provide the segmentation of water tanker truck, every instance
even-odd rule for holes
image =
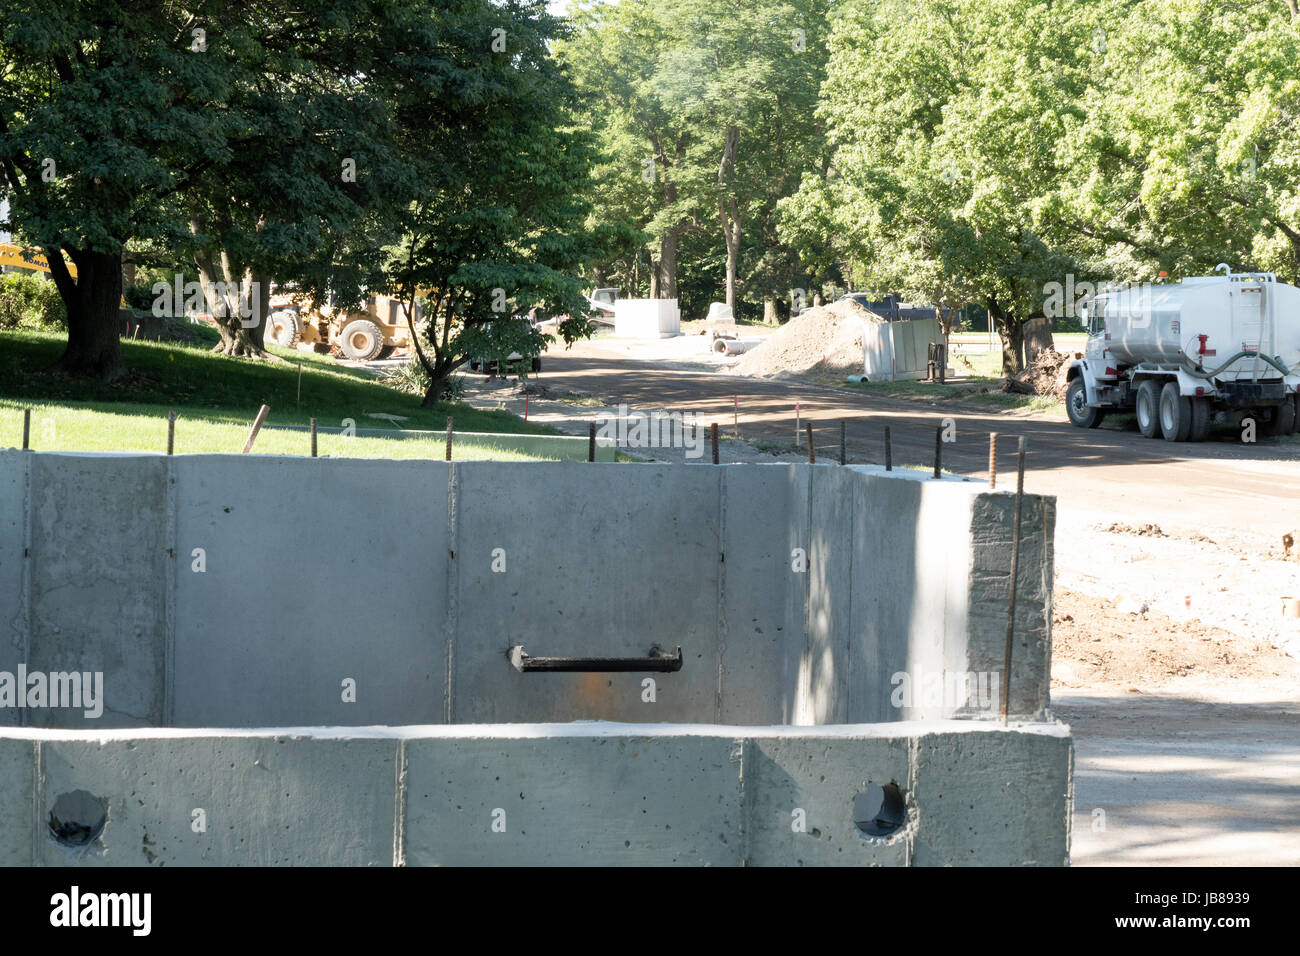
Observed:
[[[1220,275],[1185,278],[1178,283],[1138,285],[1107,289],[1083,305],[1088,337],[1084,358],[1075,360],[1068,371],[1067,413],[1074,426],[1094,429],[1109,412],[1135,412],[1141,434],[1171,441],[1199,441],[1205,439],[1211,422],[1238,425],[1249,417],[1263,434],[1285,435],[1297,430],[1297,388],[1300,384],[1300,289],[1277,281],[1272,273],[1231,273],[1222,265]]]

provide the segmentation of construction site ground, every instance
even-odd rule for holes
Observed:
[[[1283,617],[1283,597],[1300,596],[1300,552],[1283,553],[1283,534],[1300,537],[1300,435],[1243,444],[1237,431],[1217,429],[1206,443],[1174,443],[1142,438],[1129,420],[1114,420],[1088,432],[1046,415],[902,400],[829,384],[718,374],[719,361],[685,336],[639,344],[607,337],[550,350],[530,384],[529,418],[579,435],[623,404],[635,411],[680,412],[720,426],[722,462],[806,460],[808,453],[795,425],[812,421],[818,460],[839,460],[840,420],[844,420],[848,462],[882,464],[884,427],[890,426],[894,466],[932,467],[937,429],[946,429],[954,440],[942,444],[943,470],[986,481],[990,432],[999,432],[998,487],[1014,485],[1017,438],[1027,439],[1025,490],[1057,496],[1052,709],[1073,727],[1076,745],[1074,864],[1300,864],[1300,620]],[[517,381],[467,376],[467,402],[524,412],[524,392]],[[684,448],[625,448],[626,454],[654,460],[697,461]]]

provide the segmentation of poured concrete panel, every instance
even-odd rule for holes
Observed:
[[[24,548],[26,513],[26,465],[31,453],[11,449],[0,451],[0,671],[16,673],[17,665],[26,660],[27,621],[27,595],[24,572]],[[20,725],[21,713],[15,708],[0,707],[0,727]]]
[[[406,741],[405,860],[408,865],[737,865],[743,860],[742,813],[738,741],[725,736],[592,736],[578,734],[521,739],[461,738],[410,740]]]
[[[0,866],[28,866],[34,863],[34,833],[38,817],[35,794],[36,766],[36,744],[33,740],[0,735]]]
[[[447,464],[442,462],[296,459],[278,457],[190,456],[175,459],[177,490],[174,677],[171,721],[178,726],[246,726],[355,725],[441,722],[444,718],[446,679]],[[346,680],[355,681],[355,703],[344,700]],[[196,570],[194,549],[202,549],[203,571]]]
[[[1072,742],[1060,726],[1048,732],[931,733],[917,738],[914,798],[918,816],[913,865],[970,865],[974,866],[1063,865],[1068,863],[1071,802]]]
[[[779,724],[792,722],[795,708],[794,688],[799,658],[803,649],[803,620],[808,571],[802,569],[796,549],[802,549],[805,562],[808,548],[807,517],[808,472],[783,463],[742,468],[729,468],[724,471],[724,592],[722,629],[722,722],[729,724]]]
[[[865,734],[858,736],[756,737],[746,743],[744,778],[748,801],[749,865],[869,866],[874,865],[900,866],[908,864],[908,832],[900,832],[892,838],[867,837],[854,820],[854,798],[873,784],[883,786],[894,782],[905,791],[910,789],[908,738]]]
[[[1042,718],[1048,708],[1050,691],[1051,599],[1054,578],[1052,556],[1055,522],[1055,498],[1026,495],[1023,503],[1012,657],[1012,674],[1009,686],[1009,713]],[[962,549],[970,554],[971,570],[965,628],[968,634],[970,671],[998,671],[1004,670],[1015,499],[1012,493],[980,494],[974,501],[969,527],[970,542]]]
[[[37,851],[40,864],[98,866],[277,865],[386,866],[393,864],[396,742],[388,739],[331,739],[283,736],[184,736],[172,735],[103,740],[42,740],[40,818],[46,821],[62,795],[82,791],[99,801],[108,815],[101,834],[85,847],[58,843],[47,827],[38,834]]]
[[[655,465],[470,463],[455,465],[457,620],[453,648],[452,721],[459,723],[593,719],[633,721],[710,721],[717,715],[719,566],[720,560],[719,470]],[[684,665],[678,673],[521,673],[510,667],[506,652],[517,643],[532,657],[645,657],[656,643],[666,652],[682,646]],[[644,700],[647,678],[655,682],[655,703]]]
[[[170,573],[167,462],[159,456],[30,455],[31,578],[28,671],[103,673],[104,712],[98,723],[107,726],[157,725],[163,722],[165,621],[164,582]],[[32,726],[73,727],[96,725],[78,709],[28,709],[26,718]]]

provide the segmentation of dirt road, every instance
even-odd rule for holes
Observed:
[[[747,378],[626,358],[613,346],[598,340],[548,352],[539,381],[548,386],[571,388],[597,396],[605,405],[695,413],[704,424],[717,421],[724,432],[731,430],[736,399],[742,437],[794,444],[796,401],[803,421],[813,421],[821,457],[838,454],[838,422],[844,418],[851,462],[883,463],[883,427],[890,425],[895,464],[932,464],[936,429],[946,417],[955,423],[955,441],[943,447],[943,468],[972,476],[986,476],[989,432],[1000,433],[999,471],[1005,476],[1014,470],[1016,438],[1027,438],[1027,491],[1052,494],[1078,510],[1122,516],[1122,520],[1239,530],[1269,542],[1300,523],[1296,506],[1300,472],[1300,441],[1262,438],[1254,444],[1241,444],[1235,432],[1216,433],[1215,440],[1195,444],[1146,439],[1135,431],[1108,424],[1090,432],[1047,418],[1001,416],[977,411],[959,411],[880,397],[849,388]]]

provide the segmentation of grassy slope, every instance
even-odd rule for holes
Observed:
[[[401,393],[379,383],[367,372],[341,367],[328,357],[284,349],[272,350],[289,361],[282,363],[240,361],[209,354],[216,333],[203,329],[202,341],[195,346],[123,341],[124,358],[132,374],[124,384],[104,385],[70,379],[49,369],[63,349],[62,335],[36,332],[0,332],[0,448],[21,444],[21,409],[32,407],[32,447],[60,450],[165,450],[167,411],[178,411],[177,452],[238,451],[261,404],[270,405],[267,425],[306,425],[314,415],[322,426],[341,427],[350,418],[358,429],[394,429],[392,422],[370,417],[374,413],[404,416],[403,429],[445,430],[447,416],[454,416],[456,432],[554,433],[550,428],[526,423],[506,412],[476,410],[460,403],[444,403],[432,409],[421,409],[419,397]],[[321,436],[320,454],[432,457],[438,442],[397,441]],[[307,435],[267,431],[258,438],[258,452],[306,452]],[[301,404],[296,404],[299,360],[303,365]]]

